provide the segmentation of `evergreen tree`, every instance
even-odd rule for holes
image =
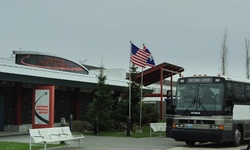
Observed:
[[[131,124],[136,123],[138,123],[140,118],[140,106],[141,96],[140,83],[139,85],[136,81],[135,83],[135,77],[138,73],[137,71],[137,67],[134,66],[134,65],[130,68],[131,82],[132,80],[131,85]],[[118,102],[117,103],[115,114],[116,116],[116,123],[118,124],[122,122],[122,123],[126,123],[127,120],[126,120],[129,114],[129,86],[125,88]],[[132,125],[131,128],[132,130]]]
[[[127,124],[127,118],[129,115],[129,85],[127,86],[121,94],[120,97],[116,97],[112,107],[113,112],[111,116],[114,122],[114,128],[116,129]],[[130,69],[131,81],[131,123],[132,125],[136,123],[139,124],[140,118],[140,109],[141,93],[140,84],[134,81],[137,79],[135,78],[138,73],[137,69],[138,68],[133,65]],[[159,114],[156,109],[152,106],[147,104],[143,104],[142,107],[142,123],[143,125],[151,122],[158,122],[159,118]],[[133,126],[131,126],[131,131],[133,128]]]
[[[131,82],[132,80],[131,87],[131,121],[132,125],[134,123],[138,123],[140,120],[140,109],[141,93],[141,88],[139,83],[135,82],[136,78],[135,78],[138,73],[137,68],[139,67],[134,67],[134,64],[131,68]],[[124,98],[128,99],[128,91],[125,98],[124,96]]]
[[[89,106],[88,111],[86,115],[86,119],[91,123],[95,123],[94,122],[97,117],[98,121],[98,125],[99,131],[104,131],[109,129],[113,127],[113,120],[111,119],[112,107],[113,102],[112,98],[111,91],[108,86],[105,82],[107,78],[105,74],[104,76],[104,67],[102,66],[100,70],[99,75],[97,75],[98,81],[97,88],[96,86],[95,96],[93,101]]]

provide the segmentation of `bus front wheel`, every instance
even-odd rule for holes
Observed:
[[[234,141],[232,141],[232,146],[235,146],[236,147],[240,145],[242,140],[242,132],[239,126],[237,126],[234,131]]]
[[[189,140],[184,142],[186,143],[186,144],[190,146],[191,146],[195,145],[196,141]]]

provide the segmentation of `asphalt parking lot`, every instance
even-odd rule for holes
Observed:
[[[187,150],[196,149],[209,150],[213,149],[222,150],[220,149],[229,150],[234,150],[238,149],[239,150],[242,148],[246,147],[247,142],[246,142],[242,145],[238,147],[231,147],[227,144],[204,143],[201,144],[199,143],[192,147],[188,147],[184,142],[178,142],[168,138],[162,137],[142,138],[120,137],[115,137],[95,136],[91,136],[87,135],[81,142],[81,147],[79,148],[77,147],[78,143],[73,141],[69,141],[67,147],[61,147],[51,148],[49,149],[56,150]],[[0,137],[1,142],[2,141],[9,141],[22,142],[29,143],[30,139],[29,135],[16,135],[14,136],[8,136]]]

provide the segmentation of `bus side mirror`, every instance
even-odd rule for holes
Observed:
[[[167,98],[169,99],[172,95],[172,91],[171,90],[167,90]]]

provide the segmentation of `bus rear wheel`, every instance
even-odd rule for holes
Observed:
[[[191,146],[195,145],[196,141],[190,140],[184,142],[186,143],[186,144],[190,146]]]
[[[236,147],[240,145],[242,141],[242,132],[239,126],[237,126],[234,131],[234,141],[232,141],[232,146]]]

